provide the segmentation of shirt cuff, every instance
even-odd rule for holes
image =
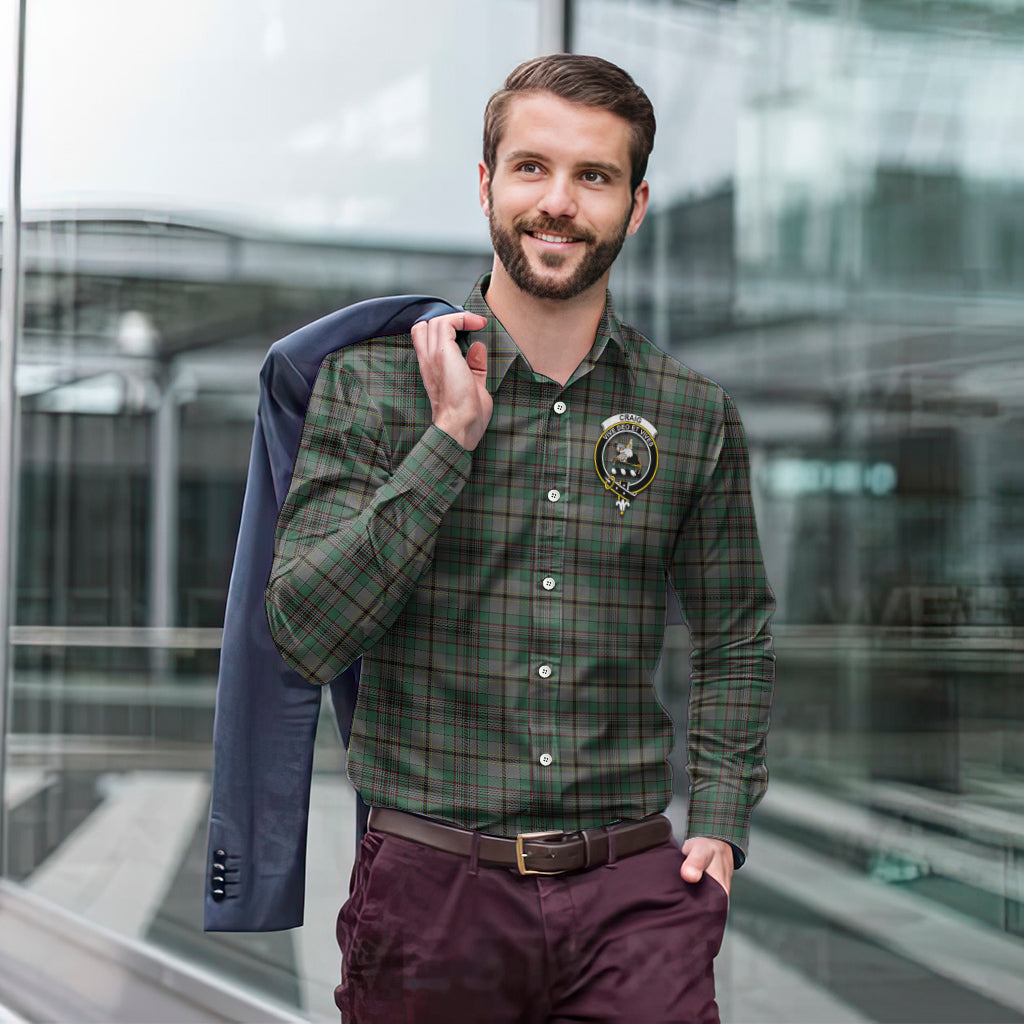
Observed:
[[[427,516],[439,522],[464,487],[468,479],[472,465],[472,455],[439,427],[430,424],[396,470],[387,487],[397,494],[414,492],[420,499],[418,506]]]
[[[746,850],[749,844],[750,812],[746,807],[746,802],[733,787],[719,785],[704,788],[690,794],[687,819],[687,837],[703,836],[726,842],[733,848],[735,867],[741,866],[746,858]]]

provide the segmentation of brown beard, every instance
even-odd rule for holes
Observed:
[[[570,222],[554,220],[530,220],[525,217],[516,218],[510,231],[498,224],[494,212],[493,196],[489,187],[488,192],[489,224],[492,243],[495,253],[513,282],[525,293],[541,299],[571,299],[595,284],[612,265],[623,245],[633,205],[615,237],[598,242],[591,233],[582,232]],[[584,257],[570,277],[560,281],[549,282],[538,277],[531,267],[519,238],[525,232],[557,234],[576,239],[588,246]],[[554,253],[544,253],[540,261],[553,269],[563,265],[567,257]]]

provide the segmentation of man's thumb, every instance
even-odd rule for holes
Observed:
[[[466,356],[467,362],[470,368],[474,373],[486,375],[487,367],[487,350],[484,343],[477,341],[472,344],[469,349]]]

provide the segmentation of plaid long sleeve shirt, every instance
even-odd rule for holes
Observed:
[[[765,744],[774,674],[769,618],[775,603],[763,569],[750,495],[747,452],[739,417],[725,390],[663,353],[605,308],[591,351],[564,386],[534,372],[484,301],[485,275],[464,306],[487,317],[487,326],[464,339],[485,341],[494,415],[472,454],[435,426],[408,334],[345,347],[325,359],[316,381],[287,498],[280,513],[266,604],[272,633],[286,661],[311,682],[327,683],[359,656],[364,660],[348,758],[349,776],[368,804],[406,810],[497,835],[555,829],[570,831],[660,812],[672,798],[673,725],[651,682],[662,651],[667,580],[677,592],[692,637],[689,721],[690,834],[721,838],[745,850],[750,812],[766,788]]]

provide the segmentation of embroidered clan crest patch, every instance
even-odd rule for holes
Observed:
[[[602,421],[602,433],[596,443],[594,456],[597,473],[606,490],[612,491],[616,499],[615,503],[622,516],[637,494],[651,484],[657,470],[658,452],[655,442],[657,431],[652,424],[639,415],[628,413],[621,413]]]

